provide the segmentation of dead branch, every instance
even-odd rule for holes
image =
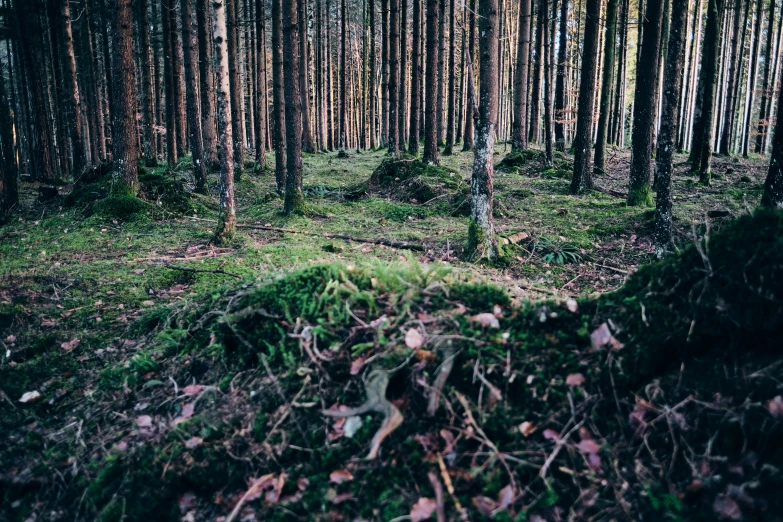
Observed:
[[[208,273],[221,274],[229,276],[236,278],[241,279],[240,275],[228,272],[221,269],[211,270],[200,269],[196,269],[181,267],[174,265],[166,264],[163,268],[168,268],[174,270],[178,270],[186,272],[197,273]]]

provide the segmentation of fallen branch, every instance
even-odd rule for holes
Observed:
[[[228,272],[221,269],[211,270],[199,269],[195,269],[166,264],[163,268],[168,268],[174,270],[178,270],[186,272],[197,273],[210,273],[227,275],[236,278],[241,279],[240,275]]]
[[[397,241],[381,238],[377,239],[371,238],[362,238],[344,234],[330,233],[319,233],[303,231],[267,226],[238,224],[237,228],[253,229],[307,235],[324,237],[334,239],[340,239],[363,243],[383,245],[399,249],[404,249],[416,251],[425,251],[424,245]]]
[[[623,199],[627,198],[627,194],[614,190],[600,187],[594,185],[592,189],[600,193],[619,198]]]

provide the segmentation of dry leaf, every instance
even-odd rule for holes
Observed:
[[[205,387],[204,385],[194,384],[192,384],[187,386],[182,389],[182,393],[187,394],[195,395],[200,393]]]
[[[499,328],[500,326],[498,319],[494,314],[490,313],[481,313],[471,317],[472,321],[480,323],[484,327],[495,328]]]
[[[179,506],[181,512],[184,513],[196,507],[197,502],[197,498],[195,494],[191,492],[185,492],[180,498],[178,502]]]
[[[498,505],[496,510],[506,510],[511,504],[515,496],[513,487],[510,483],[500,491],[498,497]]]
[[[526,437],[533,433],[536,429],[535,425],[529,421],[525,421],[519,425],[519,429],[522,434]]]
[[[152,426],[152,417],[148,415],[143,415],[136,418],[136,423],[139,428],[148,428]]]
[[[575,314],[578,310],[578,304],[576,300],[572,299],[568,299],[566,302],[566,306],[569,311]]]
[[[183,406],[180,416],[174,419],[172,425],[175,427],[181,423],[186,421],[188,419],[193,416],[194,412],[194,403],[188,403]]]
[[[330,473],[330,481],[334,483],[339,484],[344,483],[342,482],[352,481],[354,477],[349,471],[342,469],[336,470]]]
[[[407,347],[413,349],[418,349],[422,347],[424,343],[424,338],[422,334],[416,329],[412,328],[407,331],[405,337],[405,342]]]
[[[56,322],[54,319],[48,318],[43,318],[41,322],[41,326],[44,327],[51,327],[55,326]]]
[[[12,344],[16,342],[16,337],[13,335],[8,335],[5,340],[6,343]]]
[[[141,304],[145,306],[150,307],[155,305],[155,302],[151,300],[146,300],[141,303]]]
[[[65,349],[66,351],[70,351],[72,350],[80,344],[80,340],[75,338],[73,340],[61,343],[61,348]]]
[[[203,439],[199,437],[194,436],[189,439],[185,442],[185,446],[190,449],[194,448],[202,444],[203,443]]]
[[[410,520],[413,522],[419,522],[427,519],[431,517],[437,506],[436,501],[430,498],[422,497],[413,505],[410,514]]]
[[[775,417],[779,417],[783,416],[783,397],[779,395],[772,399],[767,402],[767,407],[771,415]]]
[[[350,371],[350,375],[355,375],[359,374],[363,365],[365,361],[365,357],[360,357],[356,359],[351,363]]]
[[[43,396],[37,391],[33,391],[29,392],[25,392],[19,400],[19,402],[24,404],[34,402],[38,400]]]
[[[742,514],[738,504],[733,499],[726,495],[718,495],[713,504],[713,508],[716,514],[718,514],[721,519],[730,520],[742,520]]]
[[[607,323],[602,323],[596,330],[591,333],[592,350],[598,350],[608,345],[612,349],[623,349],[623,344],[613,337]]]
[[[559,434],[555,431],[551,429],[545,429],[543,432],[544,439],[551,440],[559,441],[561,438]]]
[[[503,313],[502,309],[503,308],[498,305],[494,305],[493,310],[493,315],[498,318],[502,318],[503,317]]]
[[[594,440],[590,439],[586,439],[578,443],[577,447],[579,451],[585,454],[597,454],[600,450],[601,447]]]
[[[430,362],[435,361],[437,357],[435,353],[430,351],[424,350],[416,350],[415,356],[418,361],[423,361]]]
[[[492,499],[485,496],[476,496],[471,499],[473,504],[481,514],[485,517],[491,517],[493,512],[497,507],[496,501]]]
[[[584,384],[586,380],[582,373],[575,373],[573,374],[569,374],[566,379],[566,384],[571,387],[580,386]]]

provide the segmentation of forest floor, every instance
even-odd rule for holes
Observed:
[[[547,486],[520,488],[508,466],[550,467],[562,444],[560,439],[580,426],[570,392],[572,419],[547,436],[545,419],[570,410],[551,411],[520,431],[541,428],[551,447],[535,450],[549,460],[526,455],[524,447],[502,452],[477,425],[494,422],[482,410],[482,401],[497,402],[502,387],[487,383],[488,372],[509,373],[508,352],[484,369],[473,357],[481,389],[477,399],[454,392],[454,405],[478,400],[477,418],[456,439],[481,439],[471,453],[455,454],[456,441],[413,432],[384,458],[393,475],[344,457],[365,454],[375,421],[358,430],[323,419],[311,407],[330,399],[360,400],[363,394],[353,375],[372,360],[383,359],[383,336],[368,341],[346,326],[339,335],[329,328],[347,320],[363,327],[410,302],[434,302],[439,288],[470,288],[482,297],[447,298],[447,305],[461,306],[484,326],[494,327],[493,317],[542,302],[576,306],[621,287],[640,267],[653,261],[653,209],[627,207],[620,194],[626,190],[630,156],[625,150],[610,153],[607,174],[595,178],[601,190],[577,197],[569,195],[570,157],[562,156],[546,171],[535,157],[519,169],[495,172],[496,221],[500,235],[511,239],[502,262],[491,265],[464,260],[462,251],[467,235],[467,219],[444,199],[397,201],[379,194],[357,197],[357,190],[385,158],[384,152],[306,155],[304,159],[304,189],[308,207],[303,216],[283,217],[271,169],[261,176],[249,168],[236,185],[238,223],[300,232],[239,228],[235,241],[217,248],[210,243],[216,217],[217,174],[210,174],[211,196],[186,195],[175,209],[149,196],[149,204],[133,215],[94,203],[69,205],[67,195],[41,204],[34,183],[22,183],[20,208],[0,226],[0,488],[0,520],[170,520],[175,512],[185,520],[349,519],[384,520],[407,516],[414,521],[441,509],[476,517],[558,520],[589,512],[596,517],[636,519],[639,513],[663,510],[668,518],[681,518],[682,500],[670,488],[640,487],[652,507],[629,506],[616,486],[611,507],[600,492],[590,504],[583,487],[575,494]],[[349,284],[356,307],[347,319],[309,295],[320,310],[296,313],[295,296],[279,310],[280,347],[299,342],[297,353],[276,352],[268,341],[273,370],[246,360],[243,336],[222,341],[227,326],[209,322],[259,288],[277,284],[313,266],[369,278],[372,288]],[[675,241],[684,248],[755,207],[760,198],[768,160],[715,158],[713,184],[706,188],[688,174],[684,156],[676,156],[674,223]],[[306,315],[318,337],[352,339],[351,364],[331,383],[334,361],[311,355]],[[708,503],[720,515],[756,512],[723,493],[723,484]],[[442,157],[442,165],[469,184],[473,153]],[[390,336],[413,350],[420,365],[443,354],[421,340]],[[334,234],[422,245],[422,252],[338,238]],[[409,443],[417,447],[424,466],[398,463]],[[192,187],[186,159],[171,173],[156,171]],[[507,412],[501,416],[507,431],[526,420]],[[405,309],[425,333],[430,316]],[[257,389],[282,402],[258,405]],[[474,346],[501,340],[475,333]],[[599,452],[580,449],[592,469]],[[131,492],[147,484],[168,494]],[[260,326],[241,323],[263,343]],[[190,334],[203,327],[212,333],[204,339]],[[453,334],[455,343],[465,339],[464,328]],[[270,303],[257,321],[275,313]],[[582,330],[599,326],[586,318]],[[21,403],[27,391],[40,395]],[[137,482],[134,472],[152,473]],[[377,482],[400,476],[394,485]],[[615,469],[621,483],[628,473]],[[496,160],[508,151],[499,145]],[[593,437],[580,431],[583,443]],[[569,473],[560,465],[560,480]]]

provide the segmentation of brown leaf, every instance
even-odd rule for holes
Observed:
[[[336,490],[332,488],[327,490],[325,496],[326,500],[327,500],[334,504],[339,504],[354,498],[353,493],[349,492],[341,494],[338,494]]]
[[[172,423],[174,427],[185,421],[194,415],[194,403],[189,403],[184,405],[183,405],[181,413],[177,418],[176,417]]]
[[[424,343],[424,338],[422,334],[416,328],[411,328],[406,332],[405,337],[405,342],[407,347],[413,349],[417,349],[421,348]]]
[[[775,417],[779,417],[783,416],[783,397],[779,395],[772,399],[767,402],[767,407],[771,415]]]
[[[185,442],[185,446],[190,449],[194,448],[202,444],[203,443],[203,439],[199,437],[194,436],[189,439]]]
[[[471,499],[473,504],[481,514],[485,517],[491,517],[493,512],[497,507],[496,501],[492,499],[485,496],[476,496]]]
[[[498,505],[496,510],[506,510],[511,504],[515,496],[513,487],[510,483],[500,491],[498,497]]]
[[[502,307],[498,305],[494,305],[493,310],[493,315],[498,318],[502,318],[503,316],[503,312]]]
[[[569,311],[575,314],[578,310],[578,304],[576,300],[572,299],[568,299],[566,302],[566,306]]]
[[[252,479],[245,500],[246,502],[250,502],[259,498],[267,488],[274,487],[276,483],[276,476],[273,472],[256,479]]]
[[[152,427],[152,417],[148,415],[142,415],[136,418],[136,423],[139,428],[147,428]]]
[[[16,337],[13,335],[8,335],[5,340],[6,343],[12,344],[16,342]]]
[[[197,503],[197,498],[195,494],[191,492],[186,492],[180,497],[178,502],[181,513],[184,513],[196,507]]]
[[[481,313],[471,317],[471,320],[480,324],[484,327],[495,328],[499,328],[500,326],[498,319],[494,314],[490,313]]]
[[[601,447],[594,440],[590,439],[586,439],[581,441],[581,442],[577,444],[577,448],[581,453],[586,454],[596,454],[600,451]]]
[[[41,326],[44,327],[51,327],[55,326],[56,322],[54,319],[48,318],[43,318],[41,322]]]
[[[336,470],[330,473],[330,481],[334,483],[339,484],[344,483],[342,482],[352,481],[354,477],[349,471],[342,469]]]
[[[141,302],[141,304],[148,307],[151,307],[155,305],[155,302],[151,300],[146,300]]]
[[[607,345],[612,349],[623,349],[623,344],[613,337],[607,323],[602,323],[595,331],[591,333],[591,342],[593,350],[599,350]]]
[[[742,513],[737,503],[727,495],[720,495],[715,498],[713,505],[714,512],[722,519],[731,520],[742,520]]]
[[[419,522],[430,518],[434,512],[437,506],[436,501],[430,498],[422,497],[413,505],[410,514],[410,520],[413,522]]]
[[[588,463],[590,468],[594,471],[598,471],[601,466],[601,459],[599,455],[595,453],[590,453],[588,456]]]
[[[585,383],[586,379],[582,373],[574,373],[568,375],[565,381],[568,386],[572,387],[577,386],[581,386]]]
[[[526,437],[527,437],[531,434],[536,431],[536,426],[532,423],[528,421],[524,421],[526,422],[522,422],[519,426],[520,433],[521,433]]]
[[[19,400],[20,404],[21,403],[25,404],[34,402],[41,399],[42,395],[37,391],[33,391],[29,392],[25,392]]]
[[[363,365],[365,361],[365,357],[360,357],[352,361],[350,369],[350,375],[358,375],[360,372]]]
[[[416,350],[415,356],[418,361],[423,361],[430,362],[435,361],[437,357],[435,353],[427,350]]]
[[[561,438],[559,434],[555,431],[551,429],[545,429],[543,432],[544,439],[551,440],[559,441]]]
[[[182,389],[182,393],[187,394],[195,395],[200,393],[205,387],[204,385],[194,384],[192,384],[187,386]]]

